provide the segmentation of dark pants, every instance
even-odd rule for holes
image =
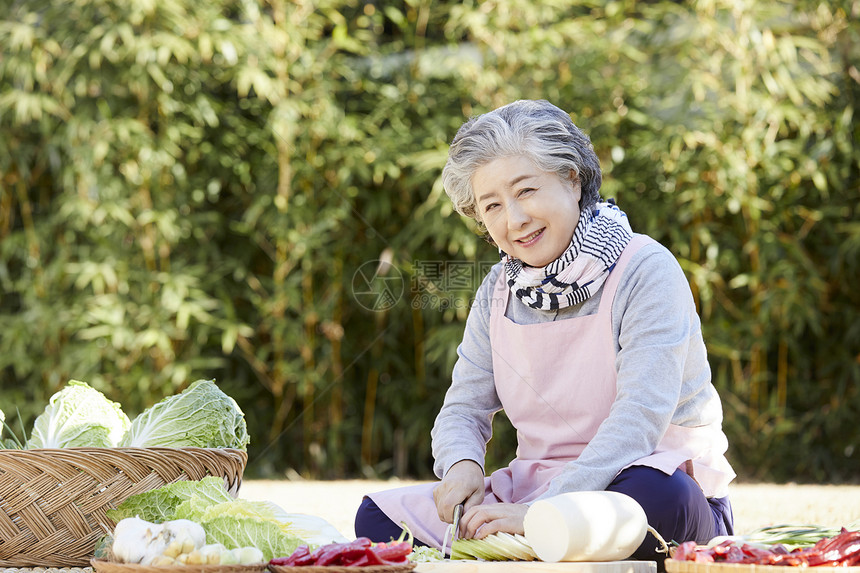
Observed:
[[[685,472],[678,470],[671,476],[652,468],[641,466],[633,466],[621,472],[606,490],[623,493],[635,499],[644,509],[649,524],[668,542],[694,541],[703,544],[716,536],[733,534],[733,515],[728,498],[705,498],[698,484]],[[400,536],[403,529],[386,516],[370,498],[365,497],[357,512],[354,525],[356,537],[367,537],[376,542],[387,542]],[[648,533],[644,541],[633,555],[633,559],[657,561],[660,566],[666,555],[657,553],[661,545],[652,534]],[[416,539],[415,545],[426,545]]]
[[[642,466],[633,466],[621,472],[606,490],[627,494],[638,502],[644,509],[649,525],[657,531],[666,542],[694,541],[703,545],[716,536],[733,534],[733,515],[728,498],[705,498],[698,484],[685,471],[677,470],[670,476],[658,470]],[[644,541],[633,555],[632,559],[661,561],[667,556],[658,554],[656,550],[660,544],[652,534],[648,533]]]

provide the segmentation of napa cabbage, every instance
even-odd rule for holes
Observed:
[[[133,420],[129,429],[119,445],[126,447],[177,447],[232,448],[246,450],[250,440],[243,412],[232,398],[219,389],[213,380],[198,380],[179,393],[167,397],[148,408]]]
[[[62,389],[54,394],[43,412],[38,416],[26,445],[26,449],[43,448],[94,447],[114,447],[122,439],[130,425],[129,419],[119,404],[108,399],[104,394],[81,381],[71,379]]]

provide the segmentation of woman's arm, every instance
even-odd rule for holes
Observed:
[[[688,282],[674,256],[660,245],[648,245],[634,256],[619,284],[612,310],[613,331],[617,341],[616,346],[617,394],[609,415],[600,426],[596,434],[577,460],[567,465],[564,472],[552,481],[549,490],[541,497],[548,497],[569,491],[604,490],[623,467],[653,452],[676,413],[683,388],[687,391],[708,393],[711,388],[709,369],[700,330],[700,324]]]

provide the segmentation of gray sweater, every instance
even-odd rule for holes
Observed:
[[[566,492],[605,489],[621,469],[638,459],[652,454],[668,425],[697,426],[722,421],[722,405],[713,385],[699,319],[689,285],[675,257],[662,245],[654,243],[642,247],[630,260],[619,283],[612,307],[612,330],[616,349],[617,397],[610,414],[578,459],[567,464],[564,471],[552,481],[543,498]],[[435,474],[441,478],[454,463],[469,458],[484,467],[486,444],[492,435],[492,416],[502,408],[495,390],[489,331],[492,288],[504,266],[495,264],[478,289],[469,315],[448,391],[431,433]],[[602,288],[581,305],[554,311],[532,310],[514,296],[510,296],[505,315],[517,324],[531,324],[596,314],[603,292]]]

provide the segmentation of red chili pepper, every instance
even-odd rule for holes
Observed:
[[[301,566],[308,565],[347,565],[364,556],[366,550],[373,544],[369,538],[363,537],[347,543],[333,543],[320,546],[311,552],[307,545],[299,546],[290,556],[273,559],[269,562],[273,565]]]
[[[743,563],[752,558],[749,555],[745,553],[743,547],[739,547],[733,544],[726,552],[724,556],[724,561],[732,563]]]
[[[286,565],[297,566],[302,566],[313,565],[315,562],[315,558],[310,555],[312,554],[308,554],[303,556],[299,556]]]
[[[829,543],[825,544],[818,555],[810,556],[809,561],[809,566],[828,565],[841,565],[843,561],[852,557],[860,551],[860,531],[854,532],[847,531],[843,528],[842,532],[837,536],[831,539]]]
[[[692,541],[680,543],[674,551],[672,555],[672,558],[679,561],[690,560],[692,556],[696,549],[696,543]]]
[[[727,541],[709,548],[699,548],[692,541],[680,544],[673,553],[673,559],[703,562],[722,562],[790,566],[852,566],[860,563],[860,531],[852,531],[842,528],[839,534],[830,538],[823,538],[811,547],[797,548],[790,551],[783,545],[777,544],[767,550],[747,544],[740,545]]]
[[[707,553],[703,552],[695,552],[692,560],[696,562],[714,562],[715,560],[713,556]]]
[[[365,555],[350,565],[352,566],[359,567],[386,564],[376,553],[372,548],[367,548],[365,551]]]
[[[285,565],[296,565],[296,561],[302,558],[309,557],[310,551],[307,545],[301,545],[294,550],[293,553],[288,556],[275,558],[271,559],[269,563],[276,566]]]
[[[412,547],[410,543],[406,542],[393,542],[386,545],[376,546],[372,548],[377,555],[384,561],[390,563],[402,563],[407,561],[408,556],[412,551]]]
[[[727,540],[721,543],[710,548],[704,551],[712,555],[724,555],[728,552],[730,548],[734,546],[733,541]]]
[[[741,549],[744,556],[744,563],[757,563],[764,559],[768,559],[771,554],[770,551],[747,544],[742,544]]]
[[[356,547],[343,547],[325,554],[318,559],[315,565],[319,566],[334,565],[348,565],[363,556],[367,550],[366,548]]]
[[[314,558],[314,565],[324,566],[327,565],[339,565],[344,559],[352,561],[358,558],[372,543],[369,538],[363,537],[348,543],[335,543],[324,545],[315,550],[312,555]]]

